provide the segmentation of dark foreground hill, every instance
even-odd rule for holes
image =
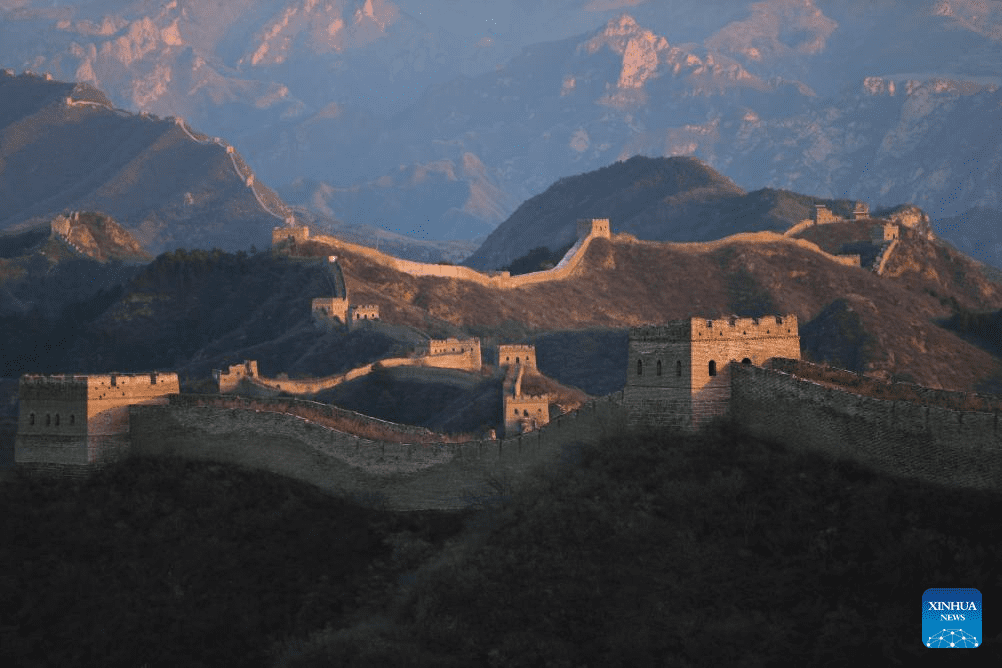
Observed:
[[[268,474],[207,463],[138,459],[116,464],[87,482],[15,479],[0,485],[0,532],[19,538],[0,547],[0,576],[0,660],[4,665],[341,666],[612,666],[849,665],[849,660],[890,665],[925,665],[932,653],[921,645],[916,600],[931,583],[964,583],[991,599],[1000,593],[994,567],[1002,556],[999,516],[1002,504],[998,493],[945,489],[885,475],[723,431],[700,437],[627,433],[579,451],[520,490],[497,480],[497,496],[481,501],[482,511],[386,513]],[[1002,633],[986,618],[979,658],[988,666],[1002,660]]]
[[[479,270],[497,270],[539,246],[554,251],[567,247],[576,239],[576,220],[580,218],[612,218],[615,231],[631,233],[639,239],[682,242],[715,240],[732,234],[766,230],[782,232],[799,221],[809,217],[815,203],[825,203],[838,215],[846,215],[854,206],[849,200],[825,200],[786,191],[766,189],[748,193],[698,159],[687,157],[653,158],[637,156],[590,172],[561,179],[540,194],[526,201],[505,221],[494,230],[483,244],[463,264]]]

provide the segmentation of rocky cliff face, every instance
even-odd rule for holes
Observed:
[[[51,226],[52,234],[63,240],[79,253],[100,261],[117,260],[136,262],[147,262],[152,259],[152,255],[145,251],[131,234],[109,217],[95,212],[75,212],[68,215],[60,215],[53,219]]]

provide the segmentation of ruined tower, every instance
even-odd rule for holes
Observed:
[[[663,324],[634,327],[629,332],[627,380],[624,390],[624,403],[630,425],[673,426],[689,429],[698,427],[713,417],[727,413],[730,396],[730,364],[761,364],[773,357],[800,359],[798,323],[795,315],[755,318],[724,318],[713,320],[695,317]]]
[[[507,368],[502,390],[502,407],[504,430],[506,436],[529,432],[549,423],[549,394],[531,395],[522,393],[522,381],[527,369],[536,370],[536,353],[533,345],[511,345],[503,344],[498,346],[498,361],[499,367]]]
[[[336,256],[328,256],[327,267],[327,272],[328,283],[331,290],[331,296],[312,298],[311,307],[312,315],[315,321],[328,325],[338,322],[343,325],[347,325],[349,321],[349,302],[346,285],[341,267]],[[378,318],[378,308],[376,312]]]

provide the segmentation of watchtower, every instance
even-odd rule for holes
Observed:
[[[272,239],[272,245],[276,246],[283,242],[300,243],[309,239],[309,228],[305,226],[289,225],[287,225],[273,228]]]
[[[15,441],[15,465],[33,468],[71,467],[98,464],[120,458],[127,453],[129,442],[128,405],[166,403],[167,395],[179,393],[179,381],[176,373],[152,373],[66,374],[53,375],[27,374],[21,377],[19,385],[19,415],[17,435]]]
[[[623,393],[629,423],[633,425],[674,426],[690,429],[696,428],[715,416],[727,414],[730,397],[730,363],[760,364],[773,357],[800,359],[798,323],[795,315],[755,318],[722,318],[714,320],[693,317],[664,324],[632,327],[629,334],[627,382]]]
[[[826,205],[816,203],[812,216],[814,224],[818,225],[838,222],[839,218],[837,217],[830,211]]]
[[[885,223],[876,226],[871,229],[871,241],[876,245],[881,245],[886,242],[899,238],[900,233],[898,225],[889,223]]]
[[[520,365],[537,369],[536,358],[535,345],[501,344],[498,347],[498,366]]]
[[[256,360],[245,360],[242,364],[230,365],[226,370],[212,370],[213,379],[217,382],[219,392],[224,393],[233,392],[244,378],[250,378],[259,377],[257,362]]]
[[[325,276],[331,291],[330,296],[313,298],[311,302],[311,311],[314,320],[329,327],[337,322],[343,325],[349,325],[349,310],[350,304],[347,289],[342,270],[336,256],[328,256],[325,266]]]
[[[578,239],[581,240],[589,236],[609,238],[611,236],[609,219],[577,219],[577,231]]]

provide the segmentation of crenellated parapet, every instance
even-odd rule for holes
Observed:
[[[377,320],[380,318],[379,311],[379,306],[374,304],[362,304],[360,305],[352,305],[348,308],[347,317],[347,323],[349,327],[355,326],[371,320]]]
[[[739,340],[754,338],[762,338],[775,339],[785,335],[798,336],[798,321],[794,314],[784,316],[768,316],[760,318],[741,318],[735,317],[715,319],[690,318],[690,336],[693,341],[700,340],[704,337],[710,337],[714,339]]]

